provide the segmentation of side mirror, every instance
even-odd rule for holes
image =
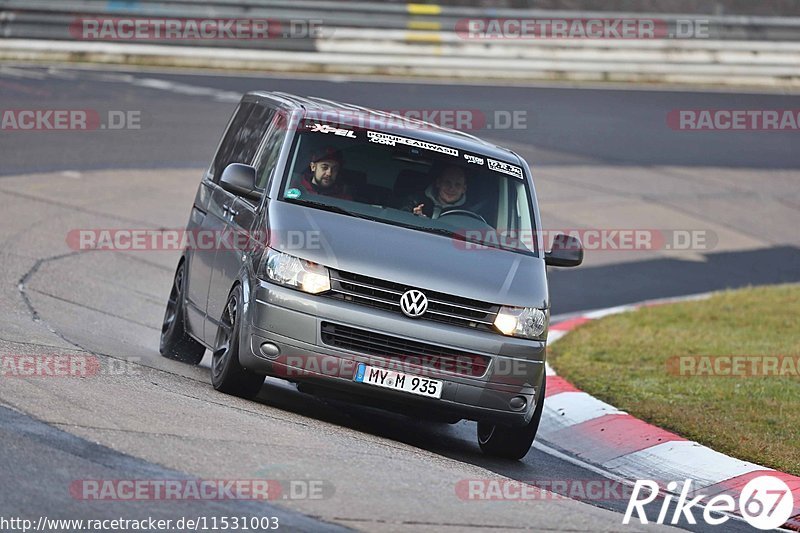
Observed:
[[[545,253],[545,262],[547,266],[564,267],[575,267],[582,263],[584,255],[584,251],[581,243],[579,239],[562,233],[557,235],[554,239],[551,251]]]
[[[262,193],[256,189],[256,169],[247,165],[236,163],[232,163],[226,167],[222,174],[220,181],[220,185],[224,190],[243,197],[254,200],[260,200]]]

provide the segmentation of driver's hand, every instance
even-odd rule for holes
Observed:
[[[423,208],[425,204],[419,204],[419,205],[413,208],[413,213],[418,216],[427,217],[422,211],[422,207]]]

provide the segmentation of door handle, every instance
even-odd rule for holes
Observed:
[[[223,214],[229,214],[232,218],[238,215],[239,211],[234,210],[232,206],[233,205],[224,205],[223,208]]]

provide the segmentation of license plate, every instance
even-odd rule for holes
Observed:
[[[354,381],[380,387],[402,391],[427,397],[439,399],[443,388],[443,382],[441,381],[370,366],[360,362],[357,368]]]

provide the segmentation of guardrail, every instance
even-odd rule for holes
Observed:
[[[69,23],[76,15],[144,17],[178,17],[263,18],[280,21],[318,19],[325,28],[349,27],[372,29],[406,29],[420,31],[455,31],[460,22],[470,18],[551,19],[651,19],[673,24],[679,21],[698,20],[708,24],[710,39],[800,41],[800,17],[774,17],[729,15],[725,16],[623,12],[614,13],[597,11],[577,13],[569,10],[490,8],[420,4],[357,2],[321,0],[141,0],[125,1],[94,0],[0,0],[0,15],[3,21],[0,34],[8,38],[36,38],[54,29],[53,38],[68,38],[66,31]]]
[[[800,85],[800,18],[723,16],[707,17],[597,12],[579,14],[582,20],[628,19],[653,21],[671,28],[679,23],[703,23],[708,29],[703,38],[611,39],[560,38],[502,39],[472,39],[464,33],[466,19],[496,19],[575,20],[576,12],[521,9],[491,9],[471,7],[319,0],[300,0],[290,3],[280,0],[147,0],[129,1],[89,0],[0,0],[0,59],[134,63],[200,67],[460,77],[612,81],[642,81],[721,84]],[[300,32],[263,39],[181,40],[127,40],[123,38],[108,42],[76,38],[75,25],[83,17],[122,19],[265,19],[285,28],[297,22]]]

